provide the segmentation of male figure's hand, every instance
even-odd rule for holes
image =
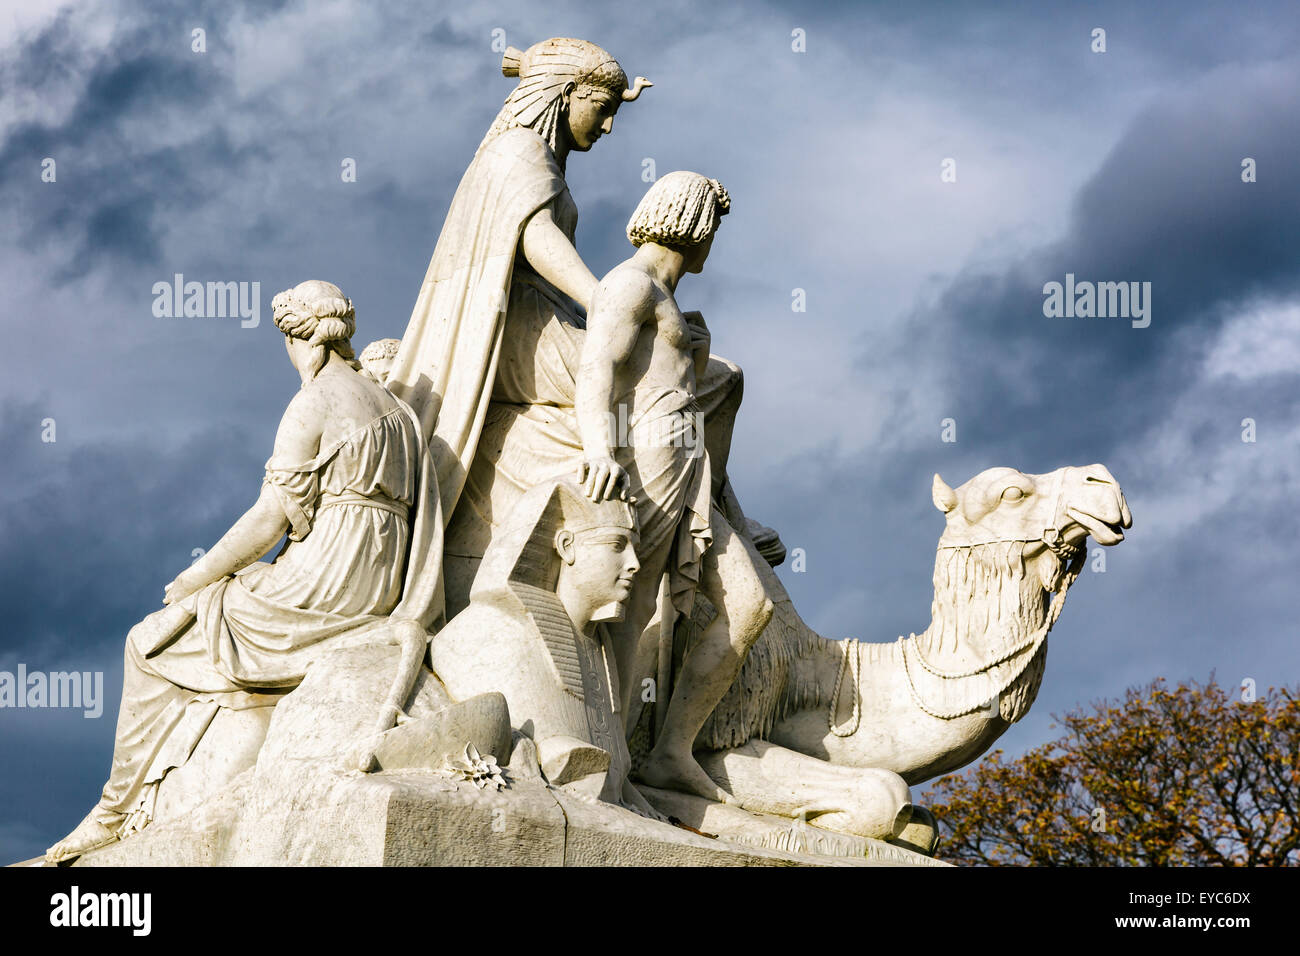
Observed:
[[[694,352],[704,351],[707,356],[711,346],[711,334],[705,323],[701,312],[696,311],[682,313],[691,335],[690,349]]]
[[[630,480],[626,470],[610,457],[594,456],[584,461],[576,477],[577,482],[583,486],[584,492],[593,502],[599,502],[617,497],[626,500]]]

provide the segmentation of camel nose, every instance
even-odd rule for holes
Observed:
[[[1132,516],[1121,487],[1115,478],[1105,466],[1096,462],[1085,469],[1085,484],[1102,484],[1110,486],[1114,497],[1111,503],[1115,505],[1121,527],[1126,529],[1132,527]]]

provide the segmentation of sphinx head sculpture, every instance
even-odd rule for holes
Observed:
[[[575,482],[566,477],[541,483],[525,494],[481,566],[470,598],[496,590],[524,588],[554,594],[578,632],[589,632],[596,623],[621,620],[639,564],[635,551],[639,541],[634,502],[618,498],[597,503],[590,501]]]
[[[504,522],[482,562],[474,582],[469,606],[433,638],[430,649],[431,664],[452,698],[458,700],[496,691],[506,698],[512,725],[534,741],[542,770],[553,785],[584,783],[592,795],[619,801],[630,765],[613,680],[614,669],[608,631],[599,622],[619,619],[639,566],[635,552],[638,540],[635,512],[627,500],[616,499],[593,504],[569,476],[544,481],[525,494]]]
[[[580,621],[589,624],[624,620],[624,603],[630,596],[635,576],[640,568],[635,549],[639,542],[634,511],[626,502],[617,500],[594,503],[579,493],[573,501],[566,501],[563,525],[554,533],[553,545],[559,561],[555,592],[577,627]],[[567,490],[558,492],[565,499],[572,497],[572,491],[560,485]]]

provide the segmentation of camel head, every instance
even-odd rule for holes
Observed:
[[[1086,540],[1090,535],[1102,546],[1113,546],[1124,539],[1123,530],[1132,526],[1132,518],[1120,486],[1105,466],[1097,464],[1080,467],[1066,467],[1041,475],[1029,475],[1004,466],[985,470],[954,490],[936,473],[932,493],[935,506],[945,514],[947,523],[938,548],[962,548],[1004,542],[1023,542],[1023,558],[1027,568],[1033,568],[1046,591],[1057,591],[1066,568],[1080,566],[1086,554]]]

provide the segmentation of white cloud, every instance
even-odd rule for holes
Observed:
[[[1276,375],[1300,373],[1300,302],[1270,302],[1245,305],[1221,326],[1192,375],[1186,378],[1169,416],[1118,448],[1115,457],[1135,470],[1146,489],[1141,508],[1142,535],[1168,547],[1229,509],[1244,509],[1257,515],[1285,513],[1300,499],[1300,394],[1280,406],[1255,391],[1242,391],[1243,384],[1258,384]],[[1250,542],[1251,550],[1277,548],[1291,554],[1292,542]],[[1254,441],[1243,440],[1246,418],[1254,420]]]
[[[1205,374],[1210,380],[1229,378],[1250,382],[1281,374],[1300,375],[1300,302],[1267,301],[1252,304],[1225,322],[1207,351],[1204,366]]]

